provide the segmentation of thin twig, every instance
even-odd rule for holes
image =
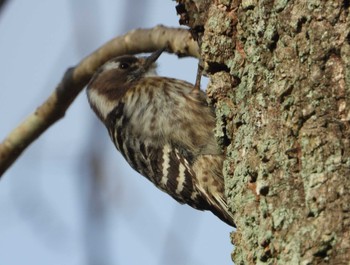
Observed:
[[[197,44],[191,37],[190,33],[186,29],[172,28],[168,28],[161,25],[151,29],[139,29],[131,31],[122,36],[116,37],[82,60],[78,65],[67,70],[60,83],[46,101],[32,114],[8,135],[0,145],[0,177],[6,171],[25,149],[47,129],[54,123],[65,115],[65,112],[80,92],[87,84],[95,71],[105,62],[113,57],[125,54],[135,54],[145,52],[152,52],[163,47],[167,47],[167,51],[178,54],[180,56],[188,56],[199,57]]]

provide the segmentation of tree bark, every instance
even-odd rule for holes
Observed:
[[[227,154],[224,169],[226,189],[230,208],[234,214],[237,230],[232,236],[235,247],[233,258],[235,264],[349,264],[350,258],[350,48],[350,1],[294,0],[236,0],[179,0],[177,10],[181,17],[180,23],[189,25],[200,43],[202,64],[211,81],[206,91],[217,110],[217,138]]]

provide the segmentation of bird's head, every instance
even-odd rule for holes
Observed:
[[[139,57],[128,55],[121,56],[110,60],[98,69],[90,81],[87,87],[87,94],[89,103],[101,120],[104,120],[113,109],[120,98],[122,98],[129,89],[134,86],[137,81],[142,78],[148,76],[156,75],[155,68],[156,70],[156,61],[163,51],[163,48],[153,53],[148,57]]]

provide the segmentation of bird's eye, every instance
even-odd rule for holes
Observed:
[[[125,63],[120,63],[120,68],[123,69],[127,69],[131,66],[129,64],[124,62]]]

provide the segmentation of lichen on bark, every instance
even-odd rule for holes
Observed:
[[[243,0],[239,1],[221,0],[212,1],[180,0],[188,15],[188,27],[204,28],[200,35],[201,53],[204,69],[211,79],[207,91],[211,101],[216,106],[217,120],[217,137],[227,156],[224,166],[226,189],[230,208],[234,214],[238,230],[233,235],[235,250],[233,257],[236,264],[347,264],[350,259],[350,113],[350,28],[349,1],[331,1]]]

